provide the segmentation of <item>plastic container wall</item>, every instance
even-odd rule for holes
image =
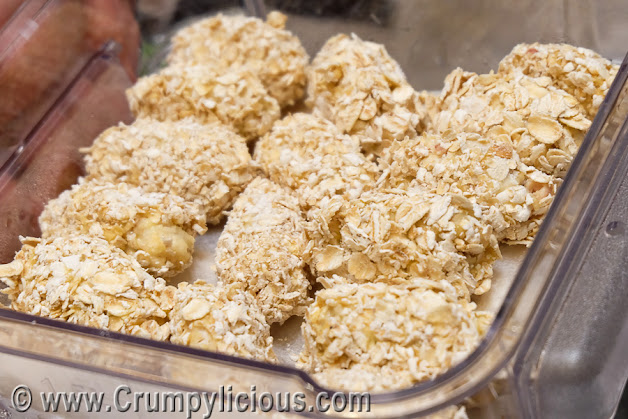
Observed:
[[[513,371],[523,410],[530,417],[538,417],[550,413],[552,417],[611,417],[619,401],[628,373],[628,281],[628,139],[628,58],[594,124],[564,187],[562,200],[570,205],[558,205],[549,221],[549,235],[554,236],[554,242],[561,236],[565,237],[565,244],[556,243],[563,251],[553,268],[552,279],[513,364]]]
[[[555,289],[570,283],[569,276],[555,276],[559,266],[569,266],[571,246],[580,242],[578,231],[588,218],[582,218],[588,209],[599,207],[600,200],[596,198],[597,185],[607,179],[598,173],[615,171],[614,160],[607,157],[626,143],[622,136],[595,136],[600,126],[608,126],[604,115],[600,115],[574,164],[575,172],[568,178],[549,215],[551,222],[542,229],[485,340],[467,360],[432,382],[424,382],[413,388],[397,392],[373,395],[371,410],[365,417],[397,417],[430,413],[473,394],[494,381],[497,373],[510,362],[524,335],[534,338],[540,329],[533,316],[538,312],[546,321],[551,319],[548,308],[558,308],[551,301],[559,302],[562,294]],[[3,353],[24,358],[24,363],[10,362],[17,369],[3,383],[8,386],[24,381],[23,369],[35,359],[49,362],[50,375],[45,377],[58,391],[93,386],[93,372],[141,382],[163,383],[164,390],[171,388],[216,391],[221,385],[232,385],[235,391],[246,391],[254,384],[260,392],[304,392],[311,403],[319,389],[305,373],[284,366],[273,366],[223,355],[96,330],[0,309],[0,345]],[[538,407],[538,381],[524,382],[535,375],[510,367],[506,371],[519,396],[499,409],[501,415],[505,409],[516,409],[517,400],[523,409],[514,410],[507,416],[534,417],[526,414]],[[609,386],[613,383],[616,390],[620,387],[614,379],[621,378],[622,371],[606,364],[598,364],[604,366],[604,372],[615,371],[617,376],[607,376]],[[611,351],[621,359],[621,338]],[[611,327],[602,329],[607,337],[620,334]],[[603,105],[603,112],[611,108],[613,97]],[[68,389],[67,376],[74,377]],[[627,68],[623,67],[621,75],[625,78]],[[529,394],[523,391],[528,384]],[[41,383],[32,390],[43,387]],[[564,233],[572,230],[575,235]],[[616,83],[615,90],[622,86]],[[613,408],[612,402],[606,408]]]
[[[628,63],[627,57],[568,175],[506,299],[517,298],[522,300],[516,307],[530,306],[532,311],[512,360],[483,393],[476,411],[483,417],[523,417],[611,418],[615,411],[628,375],[626,348],[628,344],[628,308],[624,303],[627,297],[628,241],[626,204],[628,176]]]
[[[0,27],[0,95],[3,99],[0,103],[0,160],[1,165],[11,152],[16,149],[36,123],[40,120],[70,82],[84,66],[91,55],[85,45],[86,29],[85,9],[78,0],[31,0],[23,3],[21,7],[5,25]]]
[[[112,46],[90,59],[67,90],[25,140],[20,143],[0,168],[0,263],[10,262],[20,246],[19,235],[40,235],[37,218],[46,203],[76,182],[77,177],[83,173],[83,160],[78,148],[90,145],[101,131],[121,121],[131,121],[132,117],[123,91],[131,84],[127,76],[115,62],[115,52]]]
[[[276,9],[288,14],[287,28],[298,36],[310,55],[314,56],[328,38],[339,33],[355,33],[364,39],[384,44],[388,52],[398,61],[412,85],[419,90],[440,90],[445,76],[458,66],[468,71],[484,73],[496,69],[499,61],[517,44],[523,42],[565,42],[595,50],[607,58],[621,61],[626,52],[628,5],[624,0],[608,0],[601,2],[594,0],[565,1],[561,0],[526,0],[522,1],[474,0],[472,4],[465,0],[324,0],[320,1],[300,0],[179,0],[179,10],[175,13],[172,8],[173,0],[161,0],[169,5],[171,14],[156,15],[150,7],[145,8],[147,14],[160,17],[159,25],[145,25],[158,45],[165,44],[173,30],[200,16],[219,12],[234,13],[245,11],[252,15],[263,16],[265,12]],[[157,58],[143,57],[149,62],[144,68],[148,71],[154,70],[164,56],[157,54]],[[140,13],[143,3],[152,3],[139,1]]]
[[[124,42],[125,49],[121,51],[123,64],[132,78],[135,74],[129,61],[134,56],[130,52],[138,47],[139,36],[133,37],[133,25],[126,21],[133,18],[131,10],[111,11],[108,7],[112,2],[73,0],[28,0],[20,2],[13,0],[3,0],[0,12],[0,90],[0,166],[10,153],[14,151],[49,109],[91,57],[113,36],[120,42]],[[125,38],[115,35],[121,30],[115,25],[126,25]],[[15,12],[10,16],[3,13]]]
[[[499,395],[497,401],[476,396],[479,414],[512,417],[552,416],[565,402],[591,400],[597,412],[612,411],[623,374],[621,346],[625,341],[625,314],[620,307],[610,311],[599,304],[615,288],[613,298],[620,300],[626,287],[624,277],[601,278],[594,294],[587,287],[586,252],[577,246],[602,245],[600,226],[614,225],[608,234],[621,242],[623,223],[611,210],[623,174],[625,141],[621,129],[607,131],[608,121],[625,121],[625,112],[609,119],[608,114],[618,100],[622,86],[619,80],[597,119],[550,214],[551,221],[543,227],[484,342],[467,360],[437,379],[403,391],[372,395],[371,412],[359,415],[347,412],[336,416],[395,417],[425,415],[477,393],[490,384]],[[143,389],[216,391],[223,385],[246,391],[254,384],[260,392],[304,392],[311,404],[320,388],[302,371],[83,327],[0,309],[0,362],[8,366],[2,370],[0,394],[7,396],[16,384],[30,384],[32,391],[109,390],[108,386],[129,381],[137,392]],[[0,236],[3,261],[8,261],[18,247],[17,234],[37,234],[35,220],[44,202],[72,183],[80,172],[79,147],[90,143],[101,130],[129,117],[123,93],[129,81],[106,52],[91,60],[67,91],[0,171],[0,202],[2,230]],[[379,23],[372,17],[344,20],[334,17],[314,18],[296,10],[292,28],[313,48],[335,32],[354,30],[366,38],[386,43],[409,75],[418,88],[430,88],[429,71],[422,72],[420,65],[413,72],[412,61],[404,61],[404,51],[413,51],[407,37],[416,37],[417,28],[443,36],[445,28],[398,23],[410,18],[423,19],[431,6],[425,1],[424,17],[412,17],[403,2],[372,2],[392,5],[398,19]],[[588,292],[594,296],[579,321],[601,319],[584,333],[569,333],[560,321],[575,318],[570,310],[585,306],[579,298]],[[556,380],[570,371],[581,376],[565,382],[573,387],[552,405],[550,388],[563,383]],[[494,43],[495,63],[517,42],[499,39],[509,46],[504,52]],[[595,357],[594,350],[611,363],[598,362],[576,371]],[[426,56],[442,57],[448,48],[438,49],[438,42]],[[488,52],[486,36],[472,39]],[[453,62],[439,63],[439,84],[444,76],[441,72]],[[523,13],[534,4],[530,1],[513,12]],[[529,40],[558,40],[537,37],[531,27]],[[547,5],[566,12],[556,1]],[[590,378],[591,387],[576,386]],[[320,39],[307,34],[318,28]],[[564,354],[576,354],[570,365]],[[551,356],[554,344],[560,358]],[[612,265],[601,263],[613,275]],[[546,13],[555,20],[558,12]],[[598,265],[587,268],[603,272]],[[603,241],[611,250],[613,241]],[[414,51],[406,59],[417,59]],[[587,413],[581,410],[571,418]],[[597,196],[600,185],[605,192]]]

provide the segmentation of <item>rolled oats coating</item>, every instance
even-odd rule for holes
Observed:
[[[191,117],[202,123],[221,122],[231,127],[240,135],[248,139],[254,139],[266,133],[280,116],[280,110],[277,101],[271,97],[258,79],[248,71],[234,70],[224,73],[216,71],[209,66],[190,66],[181,65],[166,67],[158,73],[140,78],[135,85],[127,90],[127,97],[135,117],[156,119],[162,121],[174,121]]]
[[[139,119],[129,125],[121,124],[102,133],[87,151],[86,161],[87,179],[109,182],[123,182],[136,186],[141,186],[144,191],[174,194],[198,205],[207,215],[207,223],[218,224],[224,217],[224,213],[232,204],[236,197],[254,177],[255,170],[251,164],[251,158],[244,139],[221,123],[200,124],[191,119],[169,122],[161,122],[149,119]]]
[[[400,283],[415,277],[424,277],[436,280],[446,279],[454,285],[462,299],[468,299],[470,294],[481,294],[490,289],[493,263],[500,255],[497,240],[490,226],[481,217],[481,209],[461,195],[449,194],[436,195],[421,189],[405,190],[367,191],[357,199],[347,200],[338,197],[331,199],[325,207],[314,209],[310,214],[308,233],[313,241],[311,267],[319,277],[319,281],[328,287],[335,285],[338,279],[359,283],[372,282]]]
[[[553,85],[572,95],[585,109],[590,120],[594,118],[608,90],[618,71],[619,67],[593,51],[565,44],[542,44],[538,43],[528,44],[523,43],[516,46],[499,64],[499,72],[510,75],[519,72],[532,77],[550,77]]]
[[[271,96],[275,98],[282,107],[293,104],[304,95],[306,80],[305,71],[309,58],[299,39],[290,32],[285,29],[286,16],[278,12],[271,12],[268,16],[266,22],[256,18],[241,16],[226,16],[221,14],[201,20],[178,31],[172,39],[172,49],[167,61],[172,65],[201,65],[211,67],[223,73],[227,73],[235,69],[246,69],[258,77]]]
[[[313,60],[307,72],[308,78],[308,101],[315,111],[336,124],[343,133],[359,135],[365,150],[376,154],[393,140],[400,140],[407,136],[414,136],[425,128],[427,112],[419,94],[410,85],[397,62],[390,57],[383,45],[364,41],[355,35],[349,36],[341,34],[329,39]]]
[[[415,90],[383,45],[341,34],[328,39],[311,63],[299,39],[285,29],[286,15],[272,11],[265,20],[221,14],[198,21],[178,31],[172,39],[167,68],[139,80],[126,94],[136,122],[106,129],[85,152],[87,176],[47,204],[39,219],[43,238],[22,238],[23,246],[10,264],[0,265],[0,280],[14,310],[269,363],[279,363],[272,346],[282,362],[294,361],[324,387],[350,391],[394,391],[433,379],[464,360],[477,346],[493,321],[491,313],[476,309],[487,301],[473,297],[491,291],[494,262],[501,257],[499,243],[530,245],[619,67],[589,50],[558,44],[519,44],[501,61],[498,73],[478,74],[457,69],[447,76],[441,95]],[[163,277],[173,277],[191,266],[196,237],[207,232],[206,223],[218,224],[227,218],[217,243],[213,232],[197,242],[197,263],[186,274],[169,279],[178,287],[168,286]],[[465,407],[451,406],[429,417],[466,419]],[[298,324],[291,316],[303,316],[302,341],[291,335]],[[219,285],[187,280],[217,276]],[[487,296],[501,298],[498,286]],[[297,360],[293,351],[303,343]]]
[[[22,238],[23,246],[11,264],[0,266],[0,280],[9,287],[3,292],[9,295],[12,308],[18,311],[51,318],[64,320],[73,323],[165,341],[170,333],[166,315],[173,308],[175,287],[167,286],[163,279],[152,277],[131,257],[102,239],[80,235],[44,240],[32,238]]]
[[[466,406],[462,405],[451,405],[437,412],[426,417],[426,419],[469,419],[469,417],[466,410]]]
[[[304,257],[307,251],[308,241],[306,234],[305,223],[296,198],[291,191],[278,185],[267,179],[256,178],[238,198],[217,244],[216,257],[216,265],[219,280],[250,292],[269,323],[282,323],[293,315],[303,315],[306,308],[311,302],[308,292],[311,287],[306,271]]]
[[[234,287],[215,287],[202,281],[197,281],[193,284],[185,283],[179,284],[174,297],[175,302],[174,307],[169,314],[171,331],[171,341],[174,343],[263,361],[276,362],[276,358],[272,348],[273,339],[270,335],[270,328],[263,315],[250,294]]]
[[[522,163],[509,136],[501,134],[490,140],[475,133],[456,133],[449,131],[444,134],[424,134],[418,137],[397,142],[385,151],[380,163],[387,177],[384,183],[389,187],[405,189],[421,186],[437,194],[453,193],[462,195],[481,206],[483,215],[491,224],[498,239],[512,243],[530,244],[555,194],[561,179],[546,174],[535,168]]]
[[[355,284],[343,284],[318,292],[314,303],[308,310],[302,329],[305,340],[305,347],[299,358],[300,366],[311,373],[320,384],[332,388],[356,391],[381,391],[407,388],[418,382],[433,378],[460,362],[473,351],[490,324],[491,319],[488,313],[473,311],[458,303],[456,290],[447,282],[416,279],[400,285],[389,285],[381,283]]]
[[[445,79],[445,86],[441,96],[440,110],[432,121],[434,130],[441,133],[448,131],[478,133],[492,139],[502,135],[509,136],[522,162],[529,166],[533,166],[550,175],[560,177],[564,176],[591,123],[583,107],[573,96],[553,86],[549,77],[531,78],[520,73],[507,77],[500,74],[488,74],[480,75],[456,69]]]
[[[186,268],[192,262],[192,253],[196,235],[206,232],[205,216],[196,205],[187,202],[175,195],[154,192],[148,193],[139,188],[122,183],[114,184],[80,180],[79,183],[49,202],[39,218],[43,238],[66,237],[75,234],[86,234],[104,239],[137,259],[140,264],[152,274],[162,276],[172,276]]]
[[[356,198],[364,191],[373,188],[379,175],[377,167],[374,163],[366,159],[361,152],[359,141],[354,137],[342,134],[336,126],[323,118],[303,113],[296,113],[276,122],[271,131],[257,143],[254,156],[266,175],[275,182],[295,190],[304,209],[318,205],[326,198],[338,195]]]

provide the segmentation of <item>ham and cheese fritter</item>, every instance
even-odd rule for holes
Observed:
[[[221,14],[198,21],[178,31],[172,39],[172,48],[167,60],[170,65],[201,65],[213,68],[223,73],[227,73],[233,70],[245,69],[257,76],[270,95],[275,98],[281,107],[292,105],[303,97],[306,81],[305,71],[309,58],[299,39],[285,28],[286,16],[275,11],[268,14],[266,22],[259,19],[245,16],[228,16]]]
[[[445,79],[445,86],[441,97],[440,110],[432,120],[434,132],[446,134],[449,130],[454,133],[467,132],[480,134],[491,140],[503,135],[508,136],[522,162],[550,175],[562,178],[566,173],[591,124],[582,105],[570,94],[553,86],[550,77],[533,78],[520,73],[508,77],[498,73],[484,74],[480,75],[456,69]]]
[[[388,187],[405,189],[417,187],[424,187],[436,194],[453,193],[463,195],[472,202],[481,205],[483,215],[492,226],[498,239],[511,243],[531,243],[555,195],[561,179],[544,173],[536,168],[522,163],[509,136],[502,135],[489,139],[478,134],[449,132],[443,135],[433,134],[424,134],[418,137],[397,142],[384,152],[380,164],[387,176],[384,184]]]
[[[358,197],[361,193],[374,187],[379,174],[377,166],[361,153],[359,141],[354,137],[342,133],[335,125],[321,117],[303,113],[297,113],[286,117],[275,123],[271,131],[258,142],[253,157],[260,165],[264,173],[276,183],[287,187],[297,192],[302,207],[306,210],[314,206],[324,205],[325,200],[338,195],[354,198]]]
[[[197,206],[176,195],[154,192],[146,192],[139,188],[123,183],[102,183],[80,180],[79,183],[49,202],[39,218],[43,238],[66,237],[75,234],[84,234],[102,238],[137,259],[141,265],[154,275],[163,276],[173,276],[191,265],[195,236],[206,232],[205,216]]]
[[[280,186],[267,179],[257,177],[238,198],[217,244],[216,257],[216,265],[219,280],[250,292],[269,323],[282,323],[293,315],[303,315],[307,306],[312,302],[308,294],[311,287],[306,271],[305,259],[308,243],[305,224],[296,198],[290,190]]]
[[[381,283],[343,284],[318,292],[314,304],[309,307],[302,329],[305,340],[305,346],[298,363],[325,387],[356,391],[378,391],[395,390],[409,387],[418,382],[432,379],[460,362],[473,351],[490,325],[491,318],[488,313],[470,310],[457,302],[456,291],[447,282],[437,282],[424,279],[415,279],[399,285],[389,285]]]
[[[315,112],[335,123],[342,132],[359,136],[365,151],[376,155],[393,141],[416,135],[425,129],[427,122],[427,109],[421,95],[411,87],[399,65],[388,53],[383,45],[364,41],[355,35],[349,36],[340,34],[329,39],[315,57],[308,69],[308,102]]]
[[[334,198],[324,207],[311,211],[308,226],[308,234],[312,241],[312,259],[310,265],[320,282],[328,288],[334,286],[338,278],[352,282],[381,282],[393,284],[405,281],[418,276],[438,280],[447,280],[455,286],[461,299],[468,300],[471,294],[482,294],[490,289],[494,261],[501,256],[492,228],[481,216],[481,208],[461,195],[448,193],[440,195],[421,189],[391,189],[365,192],[358,198],[349,200],[338,197]]]
[[[519,72],[532,77],[549,77],[555,87],[563,90],[572,96],[585,108],[588,118],[592,120],[595,116],[618,71],[619,67],[591,50],[566,44],[542,44],[538,43],[528,44],[523,43],[516,46],[499,64],[499,73],[512,75]]]
[[[132,112],[139,118],[150,118],[162,121],[175,121],[190,117],[203,124],[221,122],[230,127],[237,133],[248,140],[252,140],[266,133],[280,116],[280,109],[276,100],[270,96],[259,80],[250,72],[242,70],[234,70],[224,73],[207,66],[192,66],[181,65],[167,67],[155,74],[140,78],[135,85],[127,90],[127,96]]]
[[[243,138],[221,123],[200,124],[191,119],[169,122],[162,122],[149,119],[138,119],[130,125],[121,124],[103,132],[86,152],[87,179],[103,182],[123,182],[138,187],[147,192],[170,193],[181,197],[189,202],[196,203],[207,215],[207,222],[213,224],[219,223],[238,195],[254,177],[255,170],[251,163],[251,157]]]
[[[9,287],[1,292],[9,295],[12,308],[18,311],[78,324],[160,340],[166,340],[170,334],[167,316],[174,303],[174,287],[166,285],[164,280],[150,275],[130,256],[102,239],[83,235],[76,235],[50,239],[22,238],[23,246],[10,264],[0,266],[0,280]]]
[[[276,362],[276,357],[272,349],[273,338],[270,334],[270,328],[261,311],[256,305],[252,296],[248,293],[233,287],[216,287],[201,280],[192,284],[180,283],[174,295],[174,306],[169,315],[171,336],[170,340],[174,343],[269,362]]]

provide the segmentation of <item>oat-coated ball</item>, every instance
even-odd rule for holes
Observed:
[[[79,180],[79,183],[49,202],[40,216],[39,221],[43,238],[66,237],[75,234],[84,234],[104,239],[138,260],[141,265],[154,275],[163,276],[172,276],[180,272],[190,265],[196,235],[206,232],[205,216],[198,206],[175,195],[156,192],[146,192],[139,188],[123,183],[113,183]]]
[[[224,211],[228,210],[237,196],[254,177],[255,170],[251,163],[251,158],[244,139],[222,123],[201,124],[191,119],[164,122],[141,118],[129,125],[120,124],[103,132],[89,149],[83,150],[88,153],[85,158],[86,162],[87,179],[110,182],[122,182],[139,187],[146,192],[168,193],[182,197],[187,201],[199,205],[206,214],[208,223],[217,224],[224,218]]]
[[[23,246],[10,264],[0,266],[0,280],[9,287],[2,292],[9,295],[12,308],[19,311],[78,324],[160,340],[165,340],[171,335],[166,316],[173,306],[175,288],[167,285],[163,279],[152,277],[131,257],[102,239],[83,235],[75,235],[50,239],[22,238]]]
[[[258,77],[270,95],[277,100],[281,107],[292,105],[303,96],[306,83],[305,70],[309,58],[299,39],[285,28],[286,16],[278,12],[271,12],[265,22],[256,18],[241,16],[227,16],[222,14],[201,20],[178,31],[172,39],[172,48],[167,61],[172,65],[192,65],[196,64],[211,67],[223,73],[227,73],[235,69],[246,69]]]
[[[275,362],[276,358],[272,348],[273,339],[270,335],[270,328],[250,294],[234,287],[216,287],[202,281],[197,281],[193,284],[185,283],[179,284],[174,297],[174,307],[169,314],[172,343],[186,345],[202,349],[270,362]]]
[[[190,117],[201,123],[221,122],[248,140],[254,139],[266,133],[280,116],[280,109],[276,100],[271,97],[255,75],[245,70],[233,70],[223,73],[207,66],[191,66],[179,65],[167,67],[155,74],[140,78],[135,85],[127,90],[127,96],[132,112],[139,118],[150,118],[162,121],[175,121]]]

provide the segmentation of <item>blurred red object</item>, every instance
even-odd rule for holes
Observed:
[[[98,50],[107,40],[115,40],[121,47],[119,59],[132,81],[136,80],[141,38],[139,27],[134,14],[135,0],[85,0],[87,16],[87,38],[88,46],[94,51]]]
[[[131,81],[135,79],[140,39],[138,25],[134,18],[133,1],[127,0],[26,0],[16,11],[16,0],[3,0],[0,4],[0,22],[6,21],[0,32],[0,95],[3,99],[0,103],[0,159],[17,146],[28,134],[34,125],[59,97],[70,80],[74,78],[93,54],[109,40],[116,40],[121,46],[119,58]]]
[[[130,122],[132,118],[125,95],[125,91],[132,83],[116,59],[115,43],[111,44],[90,59],[60,97],[27,137],[8,157],[5,163],[0,165],[0,263],[10,262],[20,246],[19,235],[40,235],[37,219],[46,203],[73,184],[83,172],[83,160],[78,148],[91,145],[95,137],[105,129],[121,121]]]
[[[3,0],[0,6],[0,29],[7,22],[23,2],[22,0]]]

